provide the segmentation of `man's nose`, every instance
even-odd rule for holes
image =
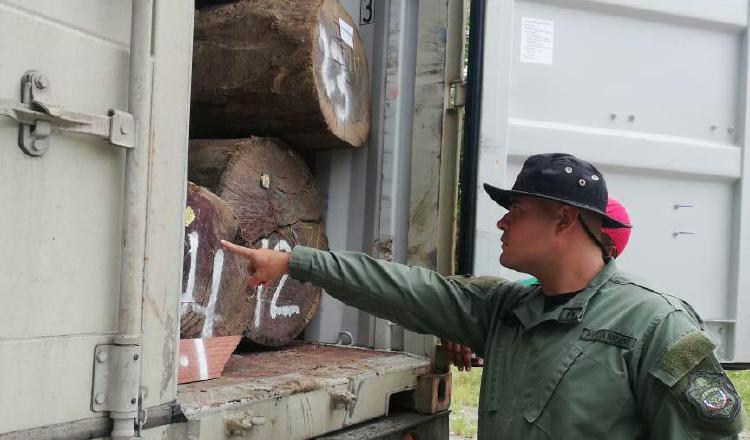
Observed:
[[[506,214],[497,221],[496,225],[498,229],[503,231],[507,229],[509,221],[507,220],[508,215]]]

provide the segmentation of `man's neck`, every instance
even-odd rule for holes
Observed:
[[[605,264],[599,252],[583,252],[579,254],[568,254],[552,263],[547,265],[536,275],[541,285],[542,290],[544,294],[550,296],[580,291],[587,287],[590,282],[603,268]]]

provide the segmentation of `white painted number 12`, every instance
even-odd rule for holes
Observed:
[[[299,307],[295,305],[277,306],[278,299],[288,277],[288,275],[284,275],[279,282],[274,293],[269,309],[270,318],[275,319],[279,316],[288,317],[300,313]],[[259,285],[256,289],[257,297],[254,323],[256,328],[260,326],[260,318],[263,290],[263,286]],[[291,246],[285,240],[281,240],[275,245],[273,250],[277,251],[292,252]],[[261,248],[269,249],[269,240],[264,238],[261,242]]]

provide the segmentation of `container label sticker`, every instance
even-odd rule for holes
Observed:
[[[547,64],[549,65],[553,64],[554,28],[554,22],[549,20],[527,17],[522,17],[521,24],[521,36],[520,61],[527,63]]]
[[[354,30],[353,27],[343,20],[344,19],[339,18],[339,24],[340,36],[341,40],[345,42],[349,47],[353,48],[353,34]]]

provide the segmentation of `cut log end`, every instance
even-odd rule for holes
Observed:
[[[191,118],[191,138],[237,138],[258,135],[276,136],[293,144],[295,148],[316,149],[352,148],[362,145],[368,136],[370,125],[369,77],[365,51],[354,23],[337,0],[300,0],[293,2],[281,2],[277,0],[240,0],[233,3],[203,9],[196,12],[193,70]]]
[[[250,247],[275,249],[288,252],[297,245],[328,249],[320,204],[320,197],[309,169],[299,154],[281,142],[267,138],[251,138],[239,140],[191,140],[188,172],[191,179],[216,183],[215,191],[230,208],[238,220],[238,228],[242,243]],[[299,335],[315,313],[320,299],[320,289],[309,284],[302,284],[287,276],[250,292],[247,299],[253,320],[247,324],[244,335],[255,343],[270,346],[278,346],[287,343]]]
[[[220,244],[220,240],[234,240],[238,234],[238,222],[228,205],[217,196],[205,188],[189,183],[185,213],[185,239],[183,259],[183,288],[180,299],[181,322],[180,329],[181,338],[242,335],[251,319],[252,310],[245,296],[245,283],[246,263],[239,257],[224,252]]]
[[[324,0],[318,15],[318,28],[313,30],[313,39],[316,43],[315,47],[313,68],[321,111],[329,130],[349,146],[361,146],[369,135],[370,123],[370,115],[369,76],[367,62],[361,39],[351,18],[337,0]],[[335,148],[343,145],[320,146],[324,147]]]

